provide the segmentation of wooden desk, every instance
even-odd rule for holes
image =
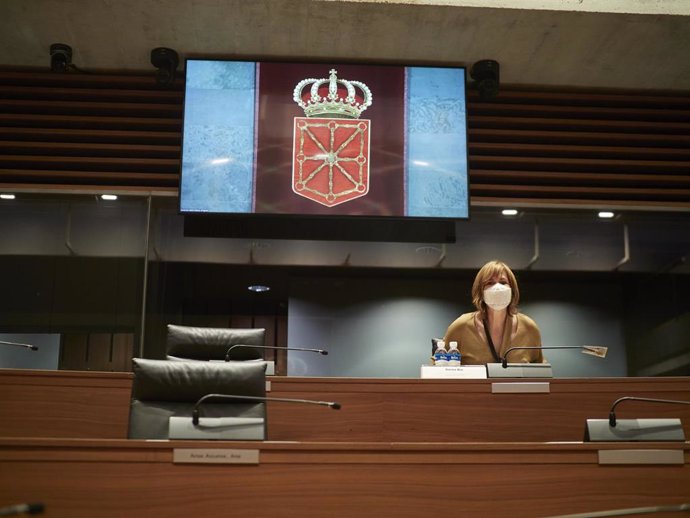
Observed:
[[[690,501],[690,443],[616,444],[600,445],[576,443],[554,444],[514,443],[439,444],[423,443],[329,443],[229,442],[9,439],[0,439],[0,506],[26,502],[43,502],[46,507],[46,517],[92,518],[213,516],[330,518],[349,517],[367,518],[472,517],[534,518],[560,514],[642,506],[678,504]],[[199,464],[173,464],[174,448],[259,449],[259,465]],[[686,464],[674,465],[599,465],[599,451],[637,451],[641,449],[674,450]]]
[[[607,378],[532,380],[547,384],[550,392],[541,394],[492,394],[493,383],[521,382],[526,380],[451,380],[271,377],[271,396],[336,401],[344,406],[339,412],[316,406],[270,403],[268,410],[268,430],[270,440],[303,441],[423,442],[582,441],[586,418],[606,418],[613,402],[619,397],[628,395],[667,399],[690,400],[690,378]],[[31,371],[0,369],[0,436],[29,437],[126,438],[132,378],[130,373],[59,371]],[[682,419],[686,436],[690,439],[690,405],[670,405],[627,402],[617,408],[618,417],[678,417]]]
[[[129,414],[129,402],[131,397],[132,373],[0,369],[0,436],[29,437],[115,438],[126,438]]]
[[[269,438],[273,440],[417,442],[548,441],[582,441],[587,418],[607,418],[613,401],[622,396],[633,396],[690,401],[690,378],[605,378],[532,380],[451,380],[310,378],[275,377],[272,382],[271,396],[338,401],[344,406],[337,413],[319,407],[269,404]],[[643,417],[677,417],[682,419],[686,436],[690,440],[690,405],[678,405],[625,402],[615,409],[619,418]],[[548,383],[549,393],[508,394],[491,392],[494,384],[526,382]]]

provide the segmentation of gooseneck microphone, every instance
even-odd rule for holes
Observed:
[[[4,507],[0,508],[0,516],[10,516],[24,514],[42,514],[45,508],[44,504],[40,503],[29,503],[27,504],[21,504]]]
[[[5,341],[0,341],[0,344],[21,347],[26,348],[33,351],[37,351],[39,347],[30,344],[26,344],[13,342]],[[1,513],[0,516],[2,516]]]
[[[238,348],[254,348],[263,349],[286,350],[301,351],[314,352],[324,355],[328,354],[328,350],[308,348],[287,347],[267,346],[253,345],[241,344],[237,344],[228,348],[226,352],[225,361],[228,362],[230,361],[230,353],[233,349]]]
[[[332,402],[298,399],[278,398],[274,398],[254,396],[247,396],[224,394],[207,394],[200,398],[194,406],[192,414],[192,421],[194,425],[198,425],[200,417],[200,405],[208,399],[237,399],[260,402],[275,402],[298,403],[312,404],[331,407],[330,408],[338,411],[341,407],[340,403]]]
[[[637,401],[657,403],[680,404],[690,405],[690,401],[674,400],[661,399],[638,397],[629,396],[625,396],[618,399],[614,402],[611,408],[609,415],[609,427],[616,427],[617,422],[616,419],[615,409],[618,404],[624,401]]]
[[[671,512],[690,512],[690,503],[685,503],[676,505],[664,505],[643,507],[614,509],[610,510],[580,513],[564,515],[551,516],[546,518],[602,518],[618,516],[623,516],[647,514],[657,514]]]
[[[508,363],[507,358],[508,354],[514,350],[544,349],[582,349],[583,353],[592,355],[603,358],[606,356],[608,348],[600,346],[590,346],[586,345],[584,346],[518,346],[507,349],[501,361],[503,368],[508,368]]]

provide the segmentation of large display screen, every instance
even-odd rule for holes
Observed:
[[[187,59],[186,70],[180,209],[182,213],[301,215],[436,218],[464,219],[468,217],[468,180],[464,67],[368,65],[335,63],[293,63]]]

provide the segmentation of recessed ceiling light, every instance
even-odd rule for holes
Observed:
[[[102,194],[101,197],[101,199],[111,201],[117,200],[118,198],[118,196],[117,195],[107,194]]]
[[[1,193],[3,194],[0,194],[0,199],[11,200],[15,199],[17,197],[13,194],[5,193]]]
[[[601,211],[598,213],[598,217],[604,219],[609,219],[614,217],[615,216],[614,212],[608,211]]]
[[[516,216],[518,213],[519,212],[515,209],[503,209],[502,211],[502,215],[507,216]]]
[[[254,292],[259,293],[266,292],[270,290],[270,287],[265,285],[250,285],[249,287],[248,285],[248,290]]]

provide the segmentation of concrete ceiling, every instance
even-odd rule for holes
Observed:
[[[173,48],[184,57],[319,58],[449,63],[470,65],[479,59],[497,59],[501,65],[502,83],[619,88],[690,90],[690,3],[686,0],[490,0],[410,0],[404,1],[276,0],[3,0],[0,22],[0,66],[49,68],[49,45],[58,42],[70,45],[74,49],[73,64],[85,71],[154,71],[149,61],[150,49],[161,46]]]

